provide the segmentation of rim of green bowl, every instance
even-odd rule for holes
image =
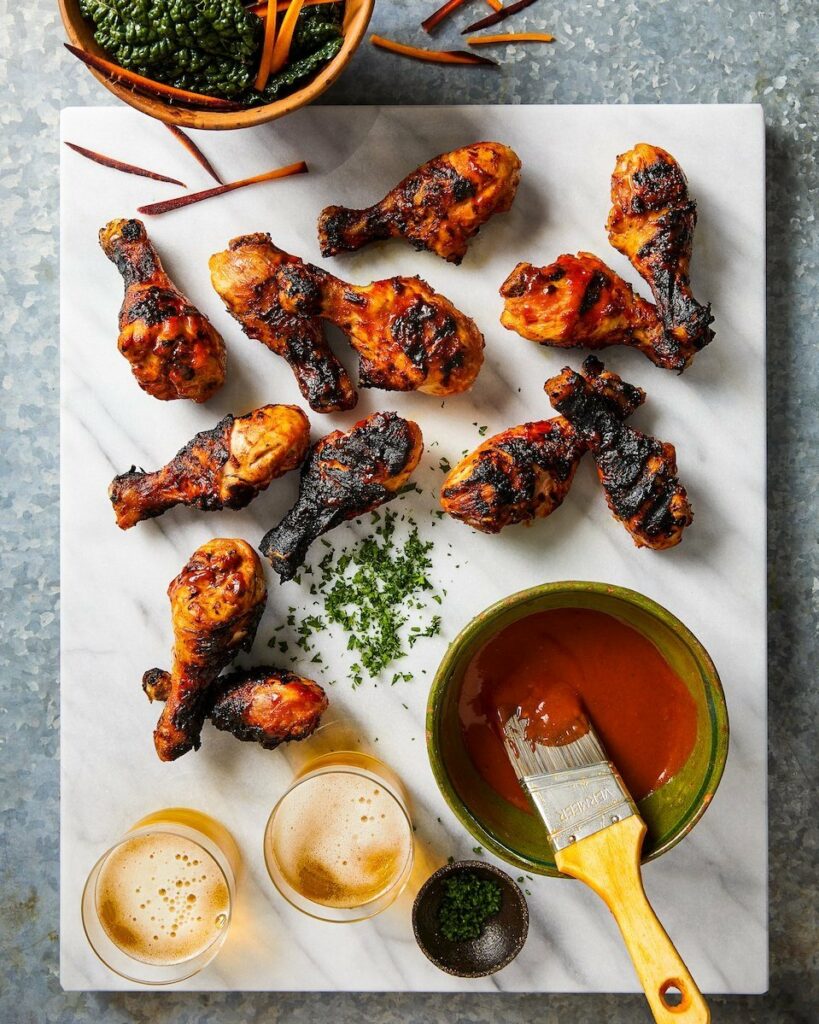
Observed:
[[[426,740],[428,757],[438,788],[457,819],[486,849],[505,862],[538,874],[563,877],[558,870],[530,860],[506,847],[487,831],[456,794],[440,753],[437,741],[442,696],[454,675],[454,670],[463,650],[476,636],[485,631],[504,612],[538,601],[545,595],[564,593],[590,593],[617,599],[636,606],[657,618],[680,639],[693,655],[704,684],[711,727],[711,753],[708,770],[702,784],[674,832],[643,858],[644,862],[654,860],[678,844],[698,822],[710,804],[722,778],[728,752],[730,728],[724,692],[716,667],[704,646],[680,619],[659,603],[639,592],[619,585],[589,581],[559,581],[538,585],[519,591],[497,601],[472,618],[451,642],[440,663],[430,689],[426,714]]]

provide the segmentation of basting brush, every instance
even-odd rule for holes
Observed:
[[[657,1024],[708,1024],[711,1014],[698,988],[647,899],[640,872],[640,857],[646,827],[615,766],[610,762],[589,720],[581,713],[560,735],[541,735],[518,710],[503,723],[504,745],[521,785],[545,825],[559,871],[585,882],[604,900],[616,920]]]

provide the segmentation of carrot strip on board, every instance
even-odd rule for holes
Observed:
[[[486,3],[496,12],[502,11],[503,7],[501,0],[486,0]]]
[[[287,62],[298,17],[302,9],[304,0],[291,0],[283,19],[281,27],[274,47],[271,65],[271,73],[276,73],[282,69]]]
[[[231,111],[243,109],[240,103],[173,87],[145,77],[122,67],[92,53],[67,43],[63,43],[67,50],[88,66],[98,71],[105,76],[132,86],[134,90],[147,93],[156,97],[184,104],[219,110]]]
[[[171,200],[150,204],[138,208],[138,212],[145,215],[155,215],[168,212],[254,184],[308,172],[308,166],[303,160],[295,163],[255,176],[175,198]]]
[[[427,33],[431,33],[441,22],[463,4],[466,0],[446,0],[446,2],[423,21],[422,20],[421,26]]]
[[[516,2],[504,7],[499,11],[484,18],[466,27],[461,34],[465,34],[494,26],[509,17],[525,9],[534,3],[536,0],[518,0]]]
[[[467,44],[471,46],[477,46],[489,44],[537,42],[546,43],[554,42],[555,38],[553,35],[543,32],[521,32],[519,33],[493,34],[482,36],[471,36],[466,39]]]
[[[224,184],[222,179],[196,144],[182,129],[175,125],[165,124],[165,126],[171,133],[206,171],[218,184]]]
[[[371,35],[370,40],[373,45],[393,53],[422,61],[446,64],[450,64],[497,67],[497,63],[487,58],[461,50],[450,50],[446,51],[432,50],[407,45],[376,35]]]
[[[275,3],[270,3],[265,14],[265,22],[261,58],[254,86],[257,91],[263,90],[270,75],[276,36],[277,8]]]
[[[103,166],[126,173],[141,176],[187,188],[186,184],[180,180],[127,163],[86,148],[65,140],[65,145],[80,155]]]

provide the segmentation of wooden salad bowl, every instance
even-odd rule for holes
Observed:
[[[308,105],[325,91],[339,76],[350,61],[363,38],[371,17],[375,0],[345,0],[344,41],[338,54],[302,88],[274,102],[256,107],[233,111],[219,111],[191,109],[133,91],[130,86],[110,80],[93,69],[88,69],[110,92],[132,107],[166,123],[190,128],[210,130],[226,130],[242,128],[269,122]],[[94,41],[92,26],[81,16],[78,0],[59,0],[60,13],[70,42],[75,46],[102,56],[106,56]]]

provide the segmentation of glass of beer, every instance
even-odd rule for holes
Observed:
[[[235,894],[236,877],[240,862],[238,848],[227,829],[202,812],[183,808],[172,808],[153,813],[139,821],[97,861],[87,880],[82,899],[82,922],[91,947],[106,966],[124,978],[151,986],[176,983],[197,973],[215,957],[227,937]]]
[[[353,751],[326,753],[306,765],[276,805],[269,818],[264,837],[264,857],[272,882],[289,903],[312,917],[331,922],[351,922],[367,919],[383,911],[397,898],[409,879],[413,861],[413,832],[405,794],[397,776],[388,767],[371,755]]]

